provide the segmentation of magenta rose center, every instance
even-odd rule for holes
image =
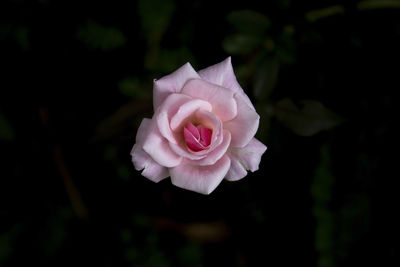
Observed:
[[[212,130],[203,126],[204,125],[199,125],[195,126],[190,121],[184,128],[184,137],[187,147],[193,151],[197,152],[200,151],[204,150],[208,148],[211,142],[212,132]]]

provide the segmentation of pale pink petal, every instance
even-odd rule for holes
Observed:
[[[199,79],[192,79],[186,83],[182,90],[182,94],[188,95],[194,98],[202,99],[208,101],[212,106],[212,112],[216,115],[223,121],[231,120],[236,116],[237,112],[237,108],[236,103],[233,97],[234,92],[233,91],[209,82]]]
[[[206,165],[211,165],[213,164],[223,156],[225,155],[227,151],[230,144],[231,139],[231,135],[228,131],[224,130],[223,133],[223,139],[222,143],[213,150],[207,154],[207,156],[202,159],[191,162],[195,165],[205,166]]]
[[[158,164],[153,160],[150,159],[145,167],[141,173],[141,175],[147,178],[152,181],[157,183],[162,180],[170,176],[169,172],[167,168],[162,166]]]
[[[205,110],[203,110],[199,109],[195,114],[195,118],[198,124],[209,129],[211,129],[212,132],[210,144],[207,150],[205,150],[197,152],[198,155],[204,155],[209,153],[215,148],[221,144],[223,140],[223,135],[222,122],[212,113]]]
[[[225,177],[226,180],[231,181],[235,181],[239,180],[243,178],[247,175],[247,171],[243,165],[237,160],[231,159],[231,165],[229,170]]]
[[[191,150],[195,152],[207,149],[211,142],[212,132],[212,130],[205,127],[201,125],[197,126],[197,129],[191,122],[187,124],[188,128],[184,127],[184,137],[187,147]]]
[[[198,139],[200,138],[200,134],[198,128],[195,126],[190,122],[189,124],[188,122],[187,128],[197,140]]]
[[[158,129],[156,122],[152,122],[150,128],[143,145],[143,150],[149,154],[153,160],[162,166],[168,167],[174,167],[180,164],[182,158],[178,155],[173,152],[168,144],[169,142],[163,137]]]
[[[151,119],[143,119],[138,130],[136,137],[136,142],[132,149],[131,153],[132,161],[136,170],[143,170],[142,175],[151,180],[155,182],[158,182],[165,178],[169,176],[168,169],[160,165],[153,160],[151,158],[142,148],[145,137],[147,136],[150,129],[151,123]]]
[[[231,57],[228,57],[223,61],[199,71],[200,77],[210,82],[232,90],[233,92],[241,94],[244,100],[249,106],[250,108],[255,109],[250,100],[241,87],[237,81],[236,76],[235,76],[231,62]]]
[[[258,170],[262,155],[263,155],[267,148],[267,147],[255,138],[252,138],[248,145],[242,148],[232,148],[232,147],[228,150],[228,154],[231,160],[231,166],[229,171],[225,178],[231,181],[238,180],[242,178],[246,175],[246,170],[249,170],[253,172]]]
[[[155,116],[160,133],[170,142],[177,143],[177,141],[171,129],[170,124],[171,117],[176,114],[181,106],[186,103],[193,99],[188,96],[181,94],[177,94],[173,93],[175,94],[170,94],[156,111]]]
[[[173,152],[182,157],[192,160],[198,160],[203,158],[207,156],[205,153],[199,153],[204,151],[194,152],[190,151],[186,146],[185,140],[182,141],[182,142],[178,144],[170,143],[169,144],[170,147]]]
[[[175,115],[171,117],[170,124],[170,128],[174,131],[179,128],[181,128],[188,123],[187,121],[194,112],[199,109],[207,111],[211,111],[212,107],[209,102],[199,99],[193,99],[181,105]]]
[[[199,138],[196,138],[185,126],[184,131],[184,136],[187,147],[196,152],[199,151],[204,150],[206,147],[202,144],[200,143]]]
[[[190,64],[191,63],[187,63],[174,72],[157,80],[154,80],[153,93],[153,102],[154,110],[156,110],[167,97],[170,93],[179,93],[186,82],[191,79],[196,78],[200,78],[197,73]]]
[[[234,97],[237,103],[238,111],[238,115],[234,119],[224,123],[223,127],[231,132],[232,137],[231,146],[236,147],[243,147],[247,145],[254,136],[257,131],[259,123],[259,116],[256,111],[249,107],[244,99],[240,95],[236,94]]]
[[[225,176],[229,169],[230,165],[230,160],[228,156],[224,156],[213,165],[203,166],[197,166],[191,165],[186,161],[182,162],[180,165],[170,169],[171,180],[173,184],[179,187],[189,190],[204,194],[210,194],[220,183]]]
[[[205,146],[209,146],[211,142],[212,134],[212,130],[201,125],[197,126],[198,130],[199,128],[200,134],[200,143]]]
[[[178,145],[171,142],[169,143],[171,150],[175,152],[176,154],[188,159],[192,160],[196,160],[201,159],[207,156],[213,149],[221,144],[223,140],[223,134],[222,123],[213,113],[200,109],[195,112],[193,117],[191,117],[196,124],[200,124],[212,130],[212,134],[210,146],[207,149],[195,152],[196,151],[190,151],[187,147],[184,139],[182,138]],[[182,137],[184,134],[183,125],[182,128],[176,129],[176,133],[182,132]]]

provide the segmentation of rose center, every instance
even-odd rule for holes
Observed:
[[[203,126],[203,125],[194,126],[192,123],[188,123],[184,129],[184,137],[187,147],[193,151],[198,152],[196,151],[201,151],[207,149],[211,142],[212,132],[212,130]]]

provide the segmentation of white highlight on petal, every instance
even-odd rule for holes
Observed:
[[[252,138],[248,145],[242,148],[230,148],[228,151],[228,155],[231,160],[231,166],[225,178],[226,179],[232,181],[239,180],[246,176],[247,172],[246,170],[253,172],[258,170],[262,155],[264,154],[267,149],[267,147],[258,140],[256,138]]]
[[[151,127],[145,140],[143,146],[143,150],[149,154],[152,158],[155,161],[162,166],[168,167],[168,168],[177,166],[181,163],[182,159],[179,155],[176,154],[171,150],[167,140],[163,137],[159,131],[156,123],[152,122],[150,127]]]
[[[158,182],[165,178],[169,176],[168,169],[160,165],[153,160],[142,148],[144,140],[148,133],[150,129],[151,123],[151,119],[143,119],[141,123],[137,132],[136,138],[136,142],[131,151],[132,161],[136,170],[143,170],[142,173],[143,176],[154,182]]]

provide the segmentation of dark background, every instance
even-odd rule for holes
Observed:
[[[40,266],[308,266],[399,266],[398,189],[395,185],[398,160],[394,132],[398,99],[393,94],[399,88],[400,2],[387,0],[347,1],[244,1],[240,4],[219,4],[215,1],[152,0],[130,1],[42,1],[3,0],[0,4],[0,177],[0,266],[22,266],[27,263]],[[129,153],[134,143],[136,131],[143,117],[152,117],[152,80],[173,71],[188,61],[198,70],[223,60],[232,55],[233,67],[240,83],[255,105],[261,117],[260,128],[257,137],[268,147],[258,171],[237,182],[223,182],[211,195],[205,196],[173,187],[168,179],[154,185],[133,168]]]

